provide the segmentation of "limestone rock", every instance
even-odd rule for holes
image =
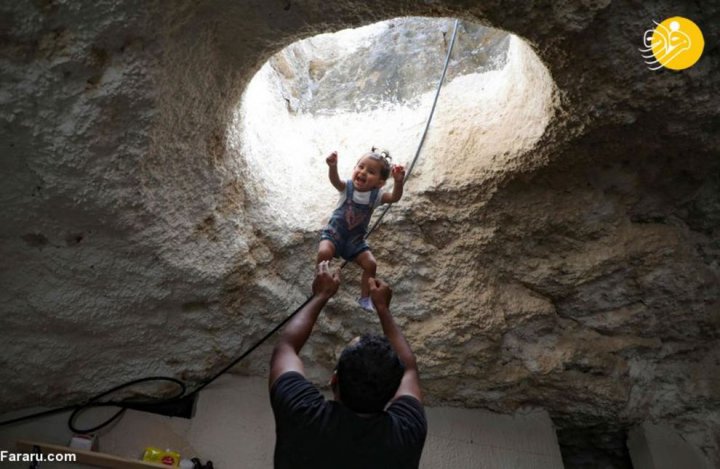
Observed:
[[[124,381],[161,373],[197,382],[221,368],[302,302],[309,289],[317,237],[314,229],[277,226],[258,211],[264,195],[230,129],[243,91],[256,71],[270,56],[300,38],[405,16],[454,17],[514,33],[529,43],[554,79],[556,109],[538,141],[487,171],[478,170],[464,179],[451,169],[433,184],[427,167],[419,169],[423,184],[393,210],[373,244],[381,275],[394,286],[394,311],[417,352],[428,402],[509,411],[535,405],[550,411],[566,449],[602,447],[622,460],[624,431],[645,420],[672,425],[718,464],[720,345],[720,136],[717,131],[719,70],[717,47],[719,5],[708,1],[678,6],[664,0],[647,5],[607,1],[555,2],[548,9],[531,2],[319,2],[192,2],[167,3],[142,1],[1,2],[0,69],[0,220],[2,376],[1,410],[74,403]],[[703,58],[686,72],[648,71],[638,52],[644,30],[672,11],[700,23],[707,42]],[[310,377],[323,382],[343,344],[359,332],[378,327],[375,320],[352,307],[357,267],[348,267],[343,292],[330,304],[305,352]],[[271,345],[265,345],[238,368],[241,373],[265,374]],[[326,79],[327,60],[308,63],[309,80]],[[290,90],[298,110],[304,90]],[[285,64],[274,64],[283,74],[297,73]],[[449,139],[428,142],[431,151]]]

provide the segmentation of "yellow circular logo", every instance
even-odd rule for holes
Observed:
[[[695,23],[687,18],[677,16],[666,19],[660,23],[655,22],[656,28],[646,31],[643,39],[645,48],[640,50],[644,53],[643,57],[651,70],[655,70],[664,67],[674,70],[682,70],[690,67],[698,61],[704,49],[704,39],[701,31]]]

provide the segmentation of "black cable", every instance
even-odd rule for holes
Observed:
[[[454,25],[454,29],[446,57],[441,77],[438,84],[431,109],[422,135],[421,136],[418,147],[405,176],[404,181],[407,181],[418,159],[428,132],[429,128],[436,106],[442,85],[444,81],[450,60],[455,41],[458,28],[459,20],[456,18]],[[379,226],[386,213],[392,208],[392,204],[384,208],[382,212],[368,231],[365,238],[367,239],[377,226]]]
[[[438,84],[431,109],[422,135],[417,149],[413,159],[405,176],[404,181],[408,179],[413,169],[418,158],[425,140],[436,106],[441,88],[444,81],[451,56],[456,37],[459,22],[456,18],[454,25],[454,29],[453,33],[446,57],[441,77]],[[283,326],[303,308],[312,298],[312,295],[306,299],[304,303],[282,321],[249,349],[240,356],[209,379],[205,381],[190,394],[198,392],[234,366],[262,344]],[[381,214],[369,230],[365,237],[366,240],[380,223],[382,219],[392,205],[388,205]],[[344,261],[339,268],[342,269],[346,266],[348,262]]]
[[[289,315],[284,319],[262,338],[239,357],[221,370],[212,377],[206,380],[190,394],[193,394],[198,392],[214,381],[242,360],[248,355],[265,342],[265,341],[282,327],[304,307],[312,299],[312,295],[306,299],[304,303],[297,308],[294,312]]]
[[[237,364],[250,354],[281,328],[303,308],[312,299],[312,295],[301,305],[252,346],[241,355],[210,378],[204,381],[191,392],[186,394],[186,385],[178,379],[160,376],[141,378],[116,386],[93,397],[82,405],[73,405],[41,412],[0,422],[0,426],[3,426],[66,411],[73,410],[68,420],[68,427],[75,433],[91,433],[108,425],[123,415],[125,411],[133,405],[158,405],[196,394]],[[97,402],[102,398],[119,390],[142,383],[152,381],[165,381],[177,384],[180,388],[180,392],[175,396],[169,398],[151,399],[145,401]],[[454,30],[447,54],[442,74],[438,84],[432,106],[419,144],[411,164],[406,172],[404,181],[407,181],[418,158],[425,140],[434,113],[441,88],[444,81],[456,37],[459,22],[456,18],[454,25]],[[90,408],[115,406],[120,408],[114,415],[102,423],[87,429],[78,429],[74,423],[76,418],[83,412]],[[388,205],[383,211],[369,230],[365,237],[367,239],[380,224],[385,215],[393,205]],[[340,268],[344,268],[348,261],[344,261]]]
[[[128,406],[140,404],[156,404],[170,401],[185,396],[186,384],[176,378],[157,376],[133,380],[116,386],[93,397],[86,402],[80,405],[72,405],[64,407],[40,412],[0,422],[0,426],[9,425],[32,419],[38,418],[57,413],[73,410],[68,421],[68,425],[71,430],[76,433],[90,433],[104,427],[116,419],[125,411]],[[165,381],[170,382],[179,386],[180,390],[177,395],[167,398],[132,401],[107,402],[101,403],[96,401],[119,390],[149,381]],[[89,429],[79,429],[74,426],[74,420],[84,411],[93,407],[108,407],[110,406],[122,407],[121,409],[109,419],[97,426]]]
[[[28,415],[20,417],[14,418],[1,422],[0,421],[0,426],[10,425],[13,424],[32,419],[39,418],[50,415],[64,412],[75,409],[78,406],[74,405],[69,405],[69,406],[43,411]]]
[[[118,385],[102,393],[95,396],[85,403],[75,408],[68,420],[68,426],[72,432],[82,434],[92,433],[108,425],[123,415],[129,406],[133,404],[157,404],[170,401],[185,396],[186,386],[182,381],[170,377],[156,376],[138,379]],[[178,385],[180,389],[177,395],[171,397],[159,399],[152,399],[144,401],[132,401],[110,402],[102,403],[98,401],[104,397],[122,389],[142,383],[152,381],[167,381]],[[100,407],[109,407],[116,406],[121,408],[114,415],[102,423],[93,427],[85,429],[78,429],[74,424],[75,419],[83,412],[89,408]]]

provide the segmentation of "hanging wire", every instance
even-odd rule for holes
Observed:
[[[186,393],[186,386],[182,381],[169,377],[147,377],[127,382],[100,393],[81,405],[73,405],[41,412],[0,422],[0,426],[8,425],[66,411],[73,410],[68,421],[68,426],[74,433],[91,433],[103,428],[122,416],[125,411],[133,405],[158,405],[195,395],[236,365],[265,342],[299,312],[313,297],[309,297],[293,312],[284,319],[241,355],[211,377],[203,381],[192,392]],[[102,398],[120,390],[142,383],[152,381],[166,381],[177,385],[180,390],[176,395],[168,398],[154,399],[143,401],[97,402]],[[458,30],[459,20],[455,19],[451,41],[449,45],[441,77],[438,83],[430,112],[417,149],[405,176],[404,181],[408,180],[421,152],[436,106],[442,85],[444,81]],[[86,429],[78,429],[75,425],[75,421],[81,413],[91,408],[114,406],[120,408],[116,413],[105,421],[93,427]],[[364,238],[368,238],[381,223],[385,215],[393,205],[385,207]],[[348,261],[344,261],[340,268],[344,268]]]
[[[455,19],[454,28],[451,40],[448,49],[441,77],[438,83],[430,112],[418,145],[417,149],[405,176],[404,181],[407,181],[411,174],[419,157],[427,135],[435,110],[439,96],[446,74],[455,42],[459,23],[459,19]],[[380,225],[385,215],[393,205],[387,205],[368,231],[366,238]],[[343,266],[348,262],[346,261]]]

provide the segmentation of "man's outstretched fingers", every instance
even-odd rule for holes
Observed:
[[[392,292],[389,286],[384,282],[376,278],[369,278],[369,290],[370,296],[376,308],[381,307],[389,307],[391,300]]]
[[[312,284],[312,289],[314,296],[319,294],[328,296],[328,298],[332,296],[337,292],[340,282],[339,276],[338,272],[331,272],[329,268],[329,261],[322,261],[317,264],[317,271]]]

